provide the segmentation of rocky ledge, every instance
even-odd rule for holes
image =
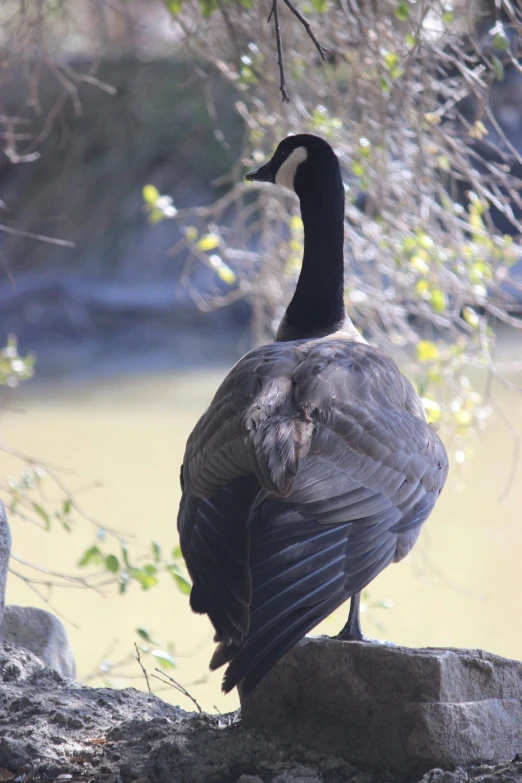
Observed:
[[[216,716],[187,713],[153,696],[130,689],[122,691],[90,688],[68,679],[47,668],[32,654],[0,642],[0,780],[16,783],[39,783],[55,781],[74,783],[416,783],[522,783],[522,758],[517,757],[505,764],[468,766],[464,768],[433,769],[418,777],[398,773],[361,771],[337,754],[328,754],[306,746],[290,737],[281,736],[277,729],[281,701],[275,693],[273,704],[267,703],[277,733],[246,727],[236,715]],[[318,677],[314,692],[320,690]]]
[[[456,649],[412,649],[388,645],[338,641],[327,637],[308,637],[288,653],[249,696],[242,699],[242,720],[245,727],[268,729],[301,742],[307,747],[343,757],[362,767],[376,770],[389,769],[410,776],[422,774],[434,766],[447,768],[478,762],[497,763],[511,761],[522,749],[522,663],[478,650]]]

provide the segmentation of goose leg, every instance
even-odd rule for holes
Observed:
[[[346,641],[366,641],[366,638],[362,633],[360,621],[360,603],[361,593],[359,592],[352,596],[350,606],[348,621],[341,631],[335,638]]]
[[[360,607],[361,591],[352,596],[351,601],[348,619],[346,624],[338,635],[332,638],[345,641],[356,641],[375,644],[391,646],[396,646],[394,642],[385,641],[365,636],[362,632],[360,620]]]

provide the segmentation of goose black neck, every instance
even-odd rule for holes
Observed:
[[[332,151],[332,157],[319,167],[303,166],[297,172],[295,180],[295,190],[300,199],[301,214],[304,228],[304,251],[302,267],[294,295],[286,311],[277,339],[287,340],[327,335],[336,331],[346,318],[344,303],[344,190],[338,160]]]

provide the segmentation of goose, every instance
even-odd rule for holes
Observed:
[[[349,619],[337,638],[344,641],[364,641],[359,617],[361,592],[388,564],[402,560],[412,548],[445,483],[449,463],[443,443],[428,424],[418,394],[390,357],[364,340],[346,313],[344,302],[344,190],[338,158],[325,139],[301,133],[282,140],[270,161],[246,175],[247,180],[275,184],[296,191],[304,227],[304,255],[297,285],[273,343],[252,349],[231,369],[189,437],[181,470],[182,494],[178,517],[180,544],[192,582],[190,605],[194,612],[208,615],[214,627],[216,648],[209,667],[213,670],[228,663],[222,685],[224,693],[238,686],[243,695],[251,691],[282,656],[320,622],[350,598]]]

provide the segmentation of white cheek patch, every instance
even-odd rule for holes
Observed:
[[[306,160],[308,156],[307,148],[301,146],[294,149],[287,159],[283,163],[278,170],[275,176],[275,183],[292,191],[294,188],[294,179],[298,166]]]

